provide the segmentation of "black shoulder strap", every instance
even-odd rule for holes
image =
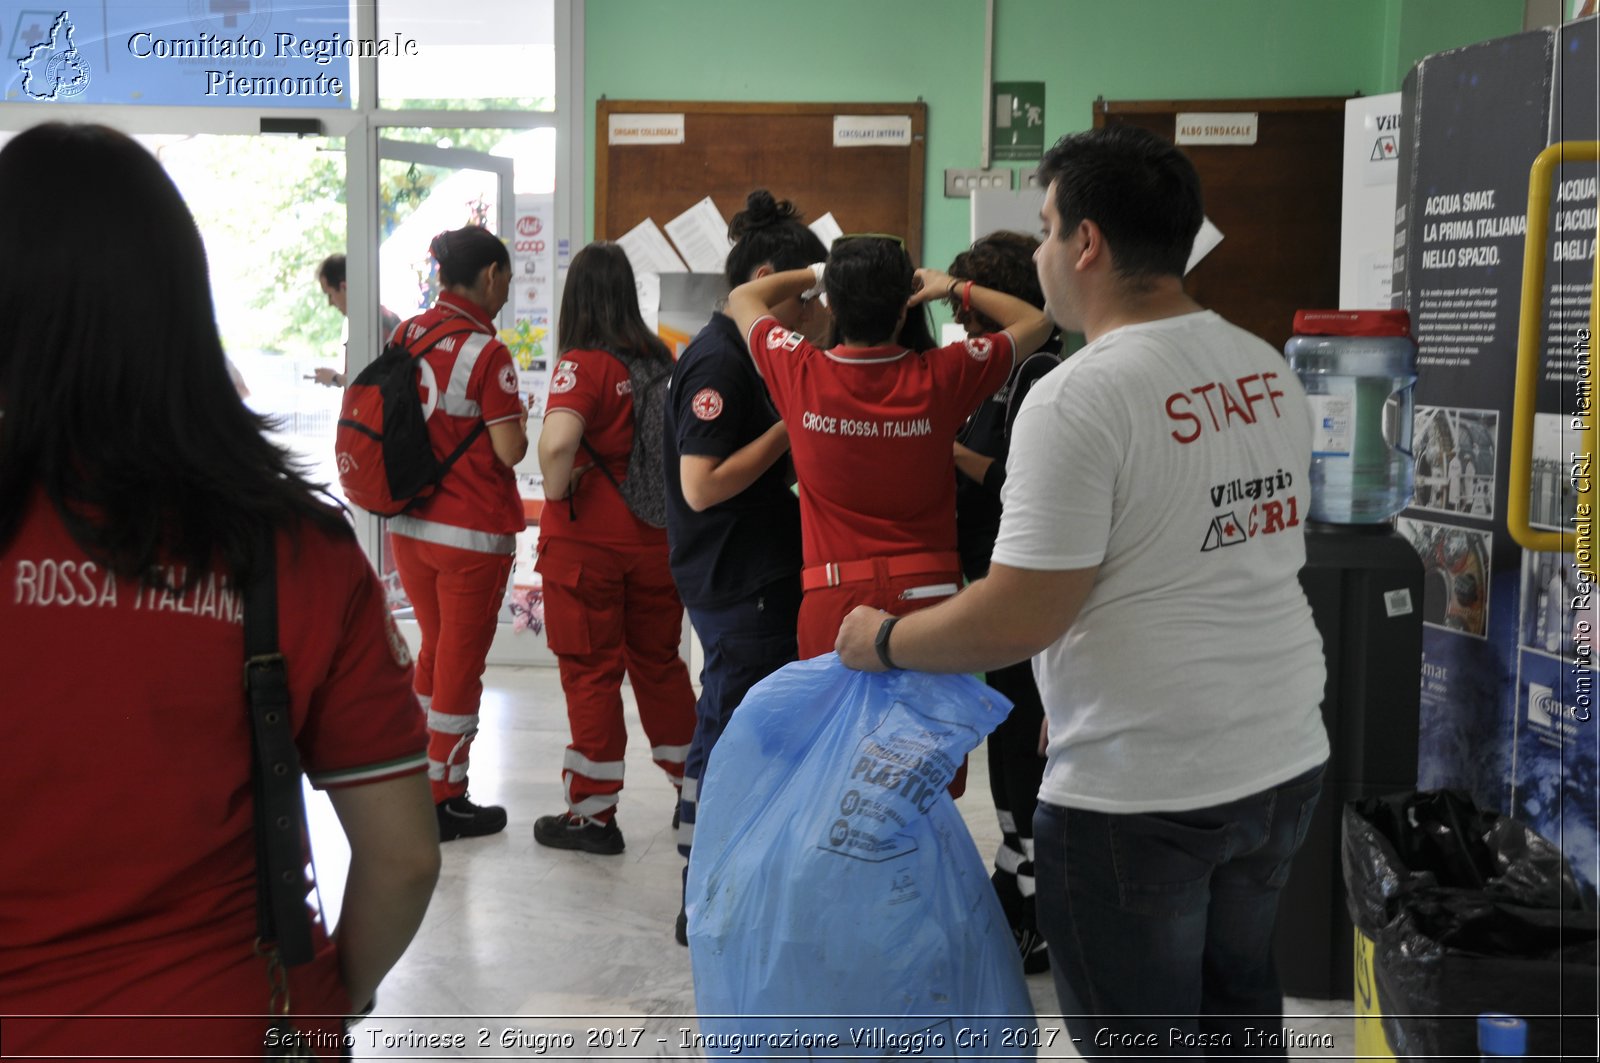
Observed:
[[[580,445],[591,457],[595,465],[620,493],[622,489],[620,483],[614,475],[609,471],[600,455],[584,436],[580,436]],[[629,359],[618,352],[609,348],[602,348],[606,353],[618,361],[628,373],[631,385],[634,378],[633,364]],[[634,401],[633,393],[630,387],[630,402]],[[569,487],[569,501],[571,497],[571,491]]]
[[[257,538],[249,584],[244,590],[245,685],[252,723],[254,814],[257,855],[258,935],[261,942],[275,942],[284,965],[303,964],[312,958],[311,928],[307,910],[302,837],[303,811],[299,761],[290,726],[290,694],[285,663],[278,647],[276,564],[276,541],[269,528]]]

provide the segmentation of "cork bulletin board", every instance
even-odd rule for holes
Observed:
[[[902,236],[914,263],[922,261],[926,104],[693,102],[597,100],[596,127],[595,238],[615,240],[649,217],[660,227],[709,196],[727,221],[743,208],[748,192],[765,186],[779,199],[793,200],[809,224],[830,211],[845,232],[882,232]],[[612,115],[681,116],[681,143],[650,143],[612,137]],[[905,143],[856,143],[835,147],[837,118],[861,125],[894,124],[897,116],[910,121]]]

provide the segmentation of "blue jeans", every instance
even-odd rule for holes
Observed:
[[[1039,803],[1034,820],[1037,919],[1049,945],[1055,983],[1067,1030],[1085,1059],[1191,1056],[1287,1059],[1286,1048],[1271,1043],[1282,1027],[1282,992],[1272,954],[1278,899],[1322,788],[1323,766],[1265,791],[1211,808],[1167,813],[1109,814]]]
[[[772,672],[797,659],[797,617],[802,594],[798,572],[791,578],[770,584],[739,603],[714,609],[689,608],[690,621],[704,649],[705,659],[700,678],[702,691],[696,705],[697,721],[686,761],[679,810],[677,849],[686,859],[691,852],[700,784],[711,751],[749,689]]]

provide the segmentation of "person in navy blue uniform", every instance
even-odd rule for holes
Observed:
[[[1045,764],[1038,747],[1043,707],[1029,660],[986,673],[986,682],[1013,702],[1014,709],[989,737],[986,748],[991,792],[1002,833],[992,880],[1019,949],[1026,973],[1039,973],[1050,967],[1046,944],[1035,919],[1032,820]],[[1006,384],[972,414],[957,437],[957,541],[964,575],[969,582],[983,577],[988,570],[1002,511],[1000,498],[1013,421],[1030,387],[1060,362],[1060,336],[1057,332],[1034,354],[1018,362]],[[1013,295],[1043,309],[1044,301],[1032,257],[1039,241],[1023,233],[1002,231],[986,235],[954,258],[949,275]],[[955,318],[972,336],[994,331],[998,324],[953,298]]]
[[[678,819],[678,851],[687,859],[691,853],[699,786],[708,757],[736,707],[755,683],[797,657],[796,635],[802,561],[799,511],[787,455],[788,437],[732,319],[717,311],[676,362],[665,416],[663,452],[671,571],[705,654],[695,732],[686,762]],[[777,201],[766,189],[758,189],[730,224],[726,272],[730,287],[772,272],[803,268],[826,259],[826,248],[788,201]],[[829,319],[818,301],[795,298],[773,312],[786,327],[805,333],[825,333]],[[685,912],[680,911],[675,932],[680,944],[687,944]]]

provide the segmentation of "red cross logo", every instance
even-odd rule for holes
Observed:
[[[723,410],[723,400],[719,393],[711,388],[703,388],[692,399],[691,407],[696,417],[703,421],[711,421],[716,419]]]

